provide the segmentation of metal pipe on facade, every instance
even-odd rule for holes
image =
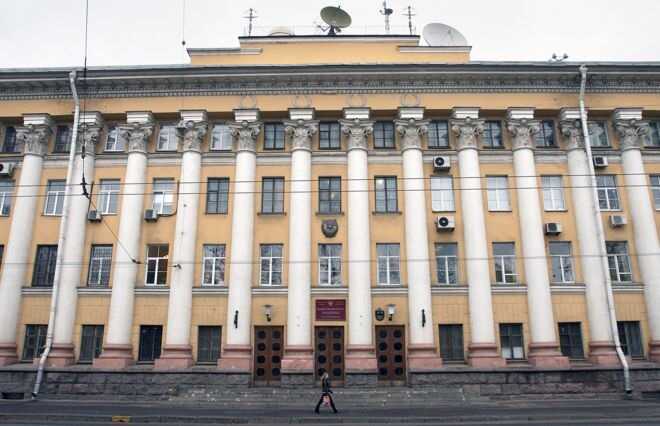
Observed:
[[[583,64],[579,69],[581,76],[581,82],[579,99],[580,119],[581,123],[591,182],[593,199],[593,208],[597,226],[596,230],[599,246],[599,255],[601,262],[606,290],[609,317],[611,330],[617,355],[622,366],[624,378],[624,385],[626,396],[632,396],[632,388],[629,367],[627,360],[622,350],[618,330],[612,286],[609,271],[602,219],[600,212],[596,177],[589,135],[585,102],[585,97],[587,76],[588,68]]]
[[[46,362],[52,346],[56,313],[58,306],[58,298],[62,269],[69,206],[70,204],[70,192],[72,187],[73,169],[77,147],[77,140],[79,123],[80,105],[76,85],[76,71],[74,70],[69,73],[69,80],[75,107],[74,112],[74,118],[72,135],[66,179],[65,191],[62,214],[59,231],[56,261],[52,292],[49,318],[45,348],[39,362],[36,379],[32,394],[32,399],[35,400],[38,396],[43,377]]]

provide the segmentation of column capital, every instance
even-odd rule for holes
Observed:
[[[564,120],[560,122],[560,128],[561,132],[568,141],[567,150],[581,149],[585,147],[583,133],[581,123],[579,120]]]
[[[526,118],[521,118],[519,119],[509,119],[507,122],[507,128],[513,137],[513,150],[524,149],[534,149],[535,145],[534,136],[540,132],[540,121]]]
[[[46,153],[49,139],[52,133],[52,129],[50,125],[46,124],[29,124],[25,126],[17,128],[16,137],[18,142],[24,145],[24,154],[31,154],[40,156],[44,156]]]
[[[348,150],[358,149],[367,150],[367,139],[370,134],[372,134],[374,122],[369,120],[363,120],[356,118],[352,120],[345,119],[340,121],[342,133],[346,134],[348,137]]]
[[[427,134],[429,121],[421,119],[410,118],[408,119],[401,119],[395,120],[396,130],[401,136],[401,150],[404,151],[408,149],[421,149],[422,147],[421,140],[423,135]]]
[[[78,153],[82,153],[82,146],[84,146],[86,155],[95,155],[95,147],[100,137],[102,129],[101,125],[90,124],[86,123],[81,123],[78,127],[78,133],[77,144],[76,148]]]
[[[456,150],[461,150],[470,148],[473,149],[478,149],[478,137],[483,133],[484,127],[484,122],[485,121],[469,117],[458,119],[451,120],[451,129],[458,139]]]
[[[201,145],[208,129],[208,123],[205,121],[196,121],[181,119],[176,128],[177,136],[182,145],[183,152],[193,151],[194,152],[201,152]]]
[[[229,123],[229,127],[232,135],[236,142],[237,152],[243,151],[256,152],[256,139],[261,130],[261,122],[257,121],[245,121]]]
[[[619,137],[622,151],[633,149],[641,149],[644,144],[644,140],[650,131],[649,123],[645,121],[633,119],[618,119],[614,121],[614,126]]]
[[[313,135],[317,133],[319,122],[316,120],[308,120],[298,119],[296,120],[289,120],[284,122],[285,130],[286,135],[289,137],[292,147],[292,151],[299,150],[304,150],[311,151],[311,140]]]
[[[147,121],[145,122],[132,122],[123,124],[119,126],[119,135],[126,143],[129,153],[133,152],[146,153],[148,141],[154,130],[154,125],[153,121]]]

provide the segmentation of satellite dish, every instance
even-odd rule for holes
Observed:
[[[466,39],[459,31],[452,27],[441,23],[430,23],[425,26],[423,30],[423,38],[429,46],[468,46],[468,43]]]
[[[328,34],[330,36],[334,36],[343,29],[351,25],[352,20],[349,14],[340,8],[336,7],[329,6],[322,9],[320,13],[321,19],[330,26]]]

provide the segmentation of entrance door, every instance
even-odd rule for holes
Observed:
[[[266,327],[255,327],[254,364],[254,383],[260,385],[279,384],[281,377],[281,361],[283,349],[283,328],[278,326],[268,326]]]
[[[380,381],[395,383],[405,383],[406,378],[405,361],[405,331],[403,326],[376,326],[376,345],[378,364],[378,376]]]
[[[315,332],[315,365],[316,377],[318,380],[323,373],[327,371],[333,384],[343,383],[344,379],[344,330],[342,326],[336,327],[316,327]]]

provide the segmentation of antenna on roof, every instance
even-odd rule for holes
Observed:
[[[404,14],[408,19],[408,24],[410,35],[414,35],[414,30],[412,22],[412,17],[416,15],[413,10],[412,6],[408,6],[408,7],[404,9]]]
[[[387,2],[388,1],[384,0],[382,4],[383,5],[383,9],[379,11],[382,16],[383,14],[385,21],[385,30],[386,34],[390,34],[390,17],[393,13],[393,9],[387,7]]]
[[[569,58],[568,57],[568,56],[565,52],[560,58],[556,53],[553,53],[551,59],[550,57],[549,62],[554,63],[559,63],[564,61]]]
[[[254,9],[249,7],[248,11],[244,12],[248,15],[242,17],[249,21],[248,30],[248,36],[251,36],[253,27],[253,21],[257,19],[259,17],[255,14],[258,12]]]

